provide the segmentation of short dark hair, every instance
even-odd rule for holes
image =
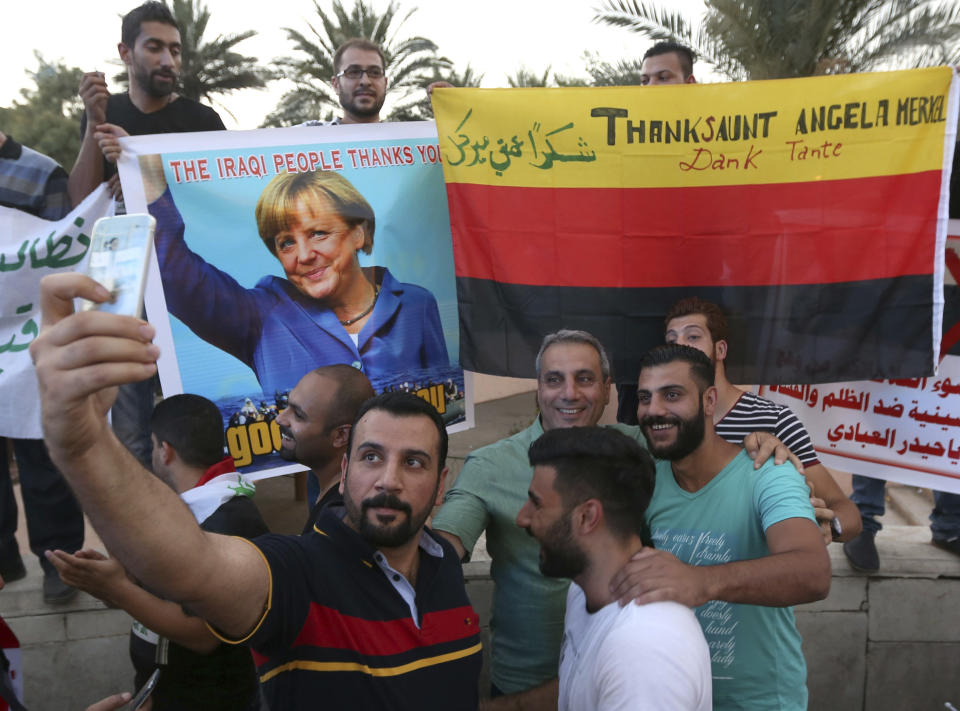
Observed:
[[[180,31],[180,27],[168,6],[163,2],[155,0],[149,0],[126,14],[122,19],[121,38],[122,43],[128,47],[132,48],[141,32],[143,22],[160,22],[171,26]]]
[[[670,53],[674,53],[678,55],[681,70],[685,80],[693,74],[693,65],[696,59],[696,53],[688,47],[679,43],[672,41],[662,41],[655,44],[646,51],[642,59],[645,60],[651,57]]]
[[[373,410],[381,410],[396,417],[424,416],[429,418],[436,428],[439,436],[439,453],[437,472],[441,472],[444,468],[448,449],[448,436],[442,419],[434,406],[427,401],[411,393],[400,391],[382,393],[365,401],[356,414],[349,434],[346,453],[349,461],[352,451],[352,444],[357,425],[364,415]]]
[[[224,459],[224,428],[222,416],[218,407],[205,397],[193,394],[179,394],[167,398],[156,405],[151,416],[150,429],[159,441],[168,443],[176,452],[182,461],[190,466],[208,468]]]
[[[335,383],[337,389],[334,394],[332,410],[328,415],[326,424],[329,429],[353,422],[356,414],[367,400],[375,396],[375,392],[366,375],[358,369],[346,364],[335,364],[314,369],[311,373],[328,379]]]
[[[550,465],[556,470],[555,489],[560,495],[568,512],[574,507],[590,499],[597,499],[602,504],[609,531],[621,539],[634,535],[642,538],[645,534],[644,515],[653,494],[655,481],[655,465],[649,453],[633,439],[611,428],[601,427],[552,428],[530,445],[528,456],[531,466]]]
[[[334,74],[339,73],[342,56],[348,49],[354,48],[366,51],[372,51],[377,53],[380,57],[382,68],[386,71],[386,60],[382,50],[377,44],[365,38],[351,38],[344,42],[336,49],[333,60]]]
[[[715,382],[715,370],[709,358],[701,351],[692,347],[675,343],[657,346],[642,356],[639,363],[639,374],[646,368],[663,365],[678,361],[687,363],[690,367],[691,375],[698,384],[700,393],[704,392],[707,388],[713,386]]]
[[[705,315],[707,328],[715,345],[720,340],[728,340],[728,323],[723,311],[715,303],[704,300],[695,296],[683,298],[674,304],[667,313],[665,320],[666,327],[672,319],[695,314]]]

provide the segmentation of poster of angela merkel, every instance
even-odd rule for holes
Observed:
[[[148,212],[156,218],[155,259],[150,267],[145,304],[163,354],[158,369],[164,395],[185,392],[201,394],[219,404],[229,451],[242,471],[259,476],[303,469],[280,458],[282,432],[275,420],[300,378],[315,368],[343,363],[364,372],[377,392],[401,389],[414,392],[435,405],[452,432],[472,425],[472,404],[459,363],[459,326],[448,212],[434,124],[425,122],[162,135],[126,138],[119,168],[128,212]]]

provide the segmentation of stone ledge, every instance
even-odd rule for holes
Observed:
[[[960,557],[932,545],[930,530],[927,526],[887,526],[877,534],[876,543],[880,558],[880,572],[868,575],[858,572],[851,568],[842,549],[842,544],[836,543],[830,545],[829,549],[834,577],[852,576],[862,578],[960,578]]]

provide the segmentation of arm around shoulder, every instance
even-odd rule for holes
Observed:
[[[42,406],[44,434],[52,460],[59,467],[106,546],[135,577],[167,599],[183,603],[227,630],[245,632],[261,614],[269,594],[269,572],[257,549],[240,540],[201,531],[190,511],[170,488],[144,469],[122,445],[107,425],[106,416],[120,384],[142,380],[155,372],[159,350],[151,344],[154,328],[139,319],[95,311],[73,314],[73,298],[80,297],[100,303],[110,298],[106,290],[88,277],[73,272],[46,276],[41,283],[43,329],[29,350],[36,366]]]
[[[88,195],[104,180],[103,167],[103,156],[95,135],[96,127],[106,120],[107,104],[110,96],[103,74],[99,72],[86,72],[82,78],[78,93],[83,101],[85,107],[83,132],[81,146],[76,162],[70,172],[68,183],[68,189],[71,201],[74,205],[78,205]]]
[[[804,475],[811,485],[813,495],[823,500],[827,508],[840,522],[842,533],[836,540],[841,541],[848,541],[860,534],[862,527],[862,519],[858,508],[842,491],[828,470],[820,463],[805,468]]]
[[[703,572],[709,598],[738,603],[782,607],[812,602],[825,598],[829,592],[831,580],[830,560],[816,524],[805,518],[788,518],[768,527],[765,534],[770,554],[759,558],[699,568]]]
[[[445,537],[453,545],[462,561],[471,553],[477,540],[486,528],[490,519],[488,508],[481,493],[484,489],[481,484],[484,477],[490,476],[489,463],[482,454],[473,453],[469,456],[452,487],[446,493],[442,506],[434,515],[431,526],[435,532]]]

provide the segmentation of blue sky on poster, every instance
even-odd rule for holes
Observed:
[[[609,61],[640,55],[651,42],[620,29],[593,24],[595,2],[576,0],[491,0],[481,3],[458,0],[401,0],[402,8],[419,8],[405,23],[403,35],[424,35],[436,41],[441,54],[450,57],[461,70],[468,62],[484,76],[484,87],[507,86],[506,77],[522,65],[542,74],[547,67],[563,75],[584,75],[582,56],[585,51],[602,51]],[[65,0],[40,0],[5,4],[4,24],[9,30],[0,46],[0,106],[8,106],[30,82],[23,70],[37,67],[32,53],[36,50],[49,60],[62,59],[69,65],[104,71],[109,77],[119,69],[108,61],[115,58],[120,24],[119,16],[136,5],[138,0],[99,0],[93,3],[76,3]],[[207,36],[257,29],[260,34],[239,46],[239,50],[265,61],[291,52],[283,27],[303,28],[316,17],[311,0],[272,0],[268,3],[245,0],[205,0],[212,14]],[[221,111],[229,128],[256,128],[286,88],[283,82],[275,82],[267,92],[249,91],[226,97],[223,105],[236,116],[236,122]],[[685,11],[692,19],[703,12],[703,0],[678,0],[668,4]],[[377,9],[386,6],[386,0],[370,0]],[[319,0],[321,7],[329,7],[329,0]]]

